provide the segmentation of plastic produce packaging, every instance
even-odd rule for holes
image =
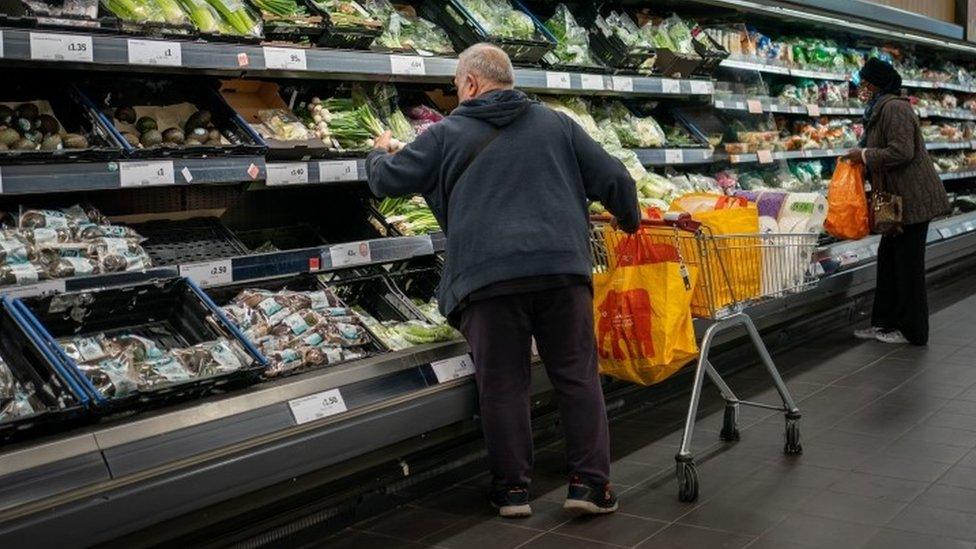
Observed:
[[[343,28],[361,28],[377,30],[383,28],[383,22],[373,15],[358,2],[354,0],[311,0],[317,9],[328,15],[331,26]]]
[[[637,117],[619,101],[613,100],[606,103],[596,110],[595,119],[602,124],[609,124],[616,134],[623,147],[642,148],[661,147],[665,145],[666,137],[663,130],[653,117]]]
[[[32,414],[45,408],[44,404],[37,397],[31,383],[24,384],[18,381],[5,363],[0,359],[0,422],[7,421]]]
[[[556,6],[554,15],[545,22],[546,28],[553,34],[557,43],[555,49],[549,55],[555,58],[555,64],[596,67],[600,66],[592,54],[589,43],[589,38],[586,30],[578,24],[570,11],[564,3]]]
[[[461,4],[471,13],[475,20],[489,35],[504,38],[528,40],[542,40],[533,20],[529,15],[513,7],[508,0],[460,0]]]
[[[408,236],[427,234],[441,231],[437,221],[423,197],[415,196],[410,198],[384,198],[376,207],[377,211],[383,216],[386,222],[394,227],[401,235]]]
[[[446,325],[438,325],[431,322],[417,320],[397,321],[392,320],[381,322],[360,308],[354,308],[354,312],[362,321],[365,326],[388,348],[393,351],[403,350],[412,346],[453,340],[458,338],[459,334],[452,328]]]
[[[185,25],[189,23],[189,18],[176,0],[101,0],[102,6],[123,20],[138,23],[164,23],[172,25]]]
[[[394,5],[387,0],[365,0],[362,6],[383,23],[384,33],[374,41],[373,47],[397,50],[410,50],[422,55],[449,55],[454,53],[453,45],[447,33],[435,24],[416,15],[415,11],[410,6]]]

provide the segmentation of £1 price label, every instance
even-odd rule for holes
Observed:
[[[268,186],[303,184],[309,183],[308,166],[305,162],[295,162],[293,163],[270,163],[266,164],[266,182]]]
[[[661,79],[662,87],[662,92],[668,94],[681,94],[681,84],[679,80],[672,79],[666,78]]]
[[[812,117],[821,117],[821,110],[818,104],[807,104],[807,113]]]
[[[337,268],[371,263],[371,250],[368,242],[354,242],[352,243],[340,244],[331,246],[329,250],[332,266]]]
[[[122,188],[129,187],[149,186],[156,185],[170,185],[175,184],[173,161],[146,161],[144,162],[123,162],[119,164],[120,183]]]
[[[228,284],[233,282],[233,274],[232,261],[229,259],[182,265],[179,268],[180,275],[193,281],[202,287],[206,287],[224,284]]]
[[[570,89],[571,87],[570,73],[560,72],[552,72],[546,71],[546,87],[552,89]]]
[[[338,414],[347,411],[347,407],[339,389],[332,389],[301,398],[290,400],[288,404],[297,425],[300,425]]]
[[[263,47],[266,69],[289,70],[307,70],[307,63],[306,50],[295,48]]]
[[[431,362],[431,366],[433,370],[438,383],[443,383],[471,375],[475,373],[473,361],[469,354],[463,355],[440,361]]]
[[[39,60],[87,62],[93,62],[93,48],[92,37],[88,35],[80,35],[31,32],[29,38],[31,59]]]
[[[581,82],[581,88],[584,90],[590,90],[601,91],[605,89],[604,75],[596,74],[580,74]]]
[[[693,80],[690,82],[691,92],[694,95],[710,95],[714,93],[714,87],[712,83],[713,82],[697,80]]]
[[[682,164],[684,161],[684,157],[682,149],[665,149],[665,164]]]
[[[180,42],[130,39],[127,40],[128,60],[130,64],[161,66],[182,66],[182,51]]]
[[[358,166],[356,161],[351,160],[347,161],[324,161],[319,163],[319,180],[322,182],[331,182],[354,181],[359,180]]]
[[[426,67],[424,58],[417,56],[390,55],[390,59],[391,73],[397,75],[418,76],[422,76],[426,75]]]
[[[634,92],[634,82],[633,78],[624,76],[613,76],[612,79],[613,90],[620,92]]]

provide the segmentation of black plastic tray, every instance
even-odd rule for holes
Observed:
[[[252,383],[258,379],[266,364],[258,352],[223,315],[206,294],[188,279],[174,278],[126,287],[21,299],[15,301],[33,329],[37,343],[53,350],[63,367],[85,391],[96,409],[104,412],[133,411],[197,397]],[[161,347],[188,346],[222,337],[239,342],[251,357],[251,363],[241,370],[164,386],[150,390],[139,391],[117,398],[108,398],[98,392],[79,369],[76,363],[66,355],[58,340],[71,336],[104,333],[116,333],[122,331],[157,341]]]
[[[234,233],[237,237],[251,253],[263,253],[278,250],[288,250],[315,247],[327,244],[327,242],[315,228],[307,224],[298,224],[294,225],[254,229],[235,230]],[[268,244],[275,249],[261,248]]]
[[[84,103],[109,131],[112,138],[127,156],[135,158],[152,158],[172,156],[187,157],[232,155],[236,154],[259,155],[266,150],[254,132],[244,121],[220,96],[213,81],[208,79],[180,77],[162,78],[157,76],[151,80],[139,78],[115,77],[92,78],[78,85],[78,90]],[[146,148],[134,147],[127,142],[114,124],[112,113],[117,106],[162,106],[183,102],[193,103],[197,108],[210,111],[213,124],[231,144],[212,146],[205,145],[181,146],[163,144]]]
[[[85,410],[78,392],[73,390],[64,375],[56,371],[57,362],[52,354],[46,354],[46,350],[36,344],[36,340],[28,335],[29,329],[27,323],[22,321],[12,302],[5,297],[0,303],[0,355],[13,375],[22,383],[31,383],[35,389],[37,397],[46,407],[34,413],[0,422],[0,443],[67,427],[85,418]]]
[[[156,266],[175,265],[246,255],[250,252],[245,245],[216,218],[208,217],[176,221],[163,220],[129,225],[147,240],[141,244]]]
[[[318,45],[324,47],[346,49],[369,49],[374,40],[383,34],[383,29],[377,28],[338,26],[332,23],[329,13],[315,5],[311,0],[304,1],[311,12],[320,14],[323,19],[323,26],[322,31],[318,38]]]

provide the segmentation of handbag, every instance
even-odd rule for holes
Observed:
[[[897,233],[901,231],[903,211],[903,202],[901,196],[886,191],[882,188],[878,188],[872,192],[870,214],[872,231],[877,234],[886,234]]]

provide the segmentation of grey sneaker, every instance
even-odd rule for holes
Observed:
[[[490,497],[491,504],[498,510],[499,516],[506,518],[522,518],[532,516],[532,511],[529,501],[529,494],[527,489],[523,487],[511,487],[509,488],[500,488],[492,490]]]
[[[573,476],[570,481],[567,498],[564,504],[564,510],[578,514],[606,514],[615,512],[618,508],[617,498],[609,485],[599,486],[588,484],[578,477]]]
[[[883,333],[882,328],[874,327],[864,329],[856,330],[854,332],[854,337],[858,339],[868,340],[872,340],[877,339],[879,334]]]
[[[899,330],[888,332],[881,332],[876,335],[876,340],[883,343],[892,344],[908,344],[909,342]]]

